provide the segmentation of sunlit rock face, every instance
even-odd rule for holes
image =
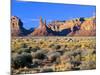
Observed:
[[[18,17],[14,16],[12,16],[11,19],[11,30],[12,36],[95,36],[96,34],[96,17],[94,16],[89,18],[85,18],[83,17],[69,20],[59,21],[60,20],[51,21],[51,22],[47,24],[45,19],[44,21],[41,16],[40,18],[39,25],[37,28],[32,28],[35,30],[28,30],[23,27],[23,22]]]
[[[23,23],[20,18],[19,18],[16,16],[12,16],[11,19],[11,34],[13,37],[17,36],[15,37],[22,36],[26,36],[30,34],[32,31],[33,33],[33,29],[30,29],[28,30],[23,27]]]
[[[20,20],[17,18],[19,17],[13,16],[11,18],[11,35],[14,36],[18,36],[20,33],[20,29],[19,24],[20,26]]]

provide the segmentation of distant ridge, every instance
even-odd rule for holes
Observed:
[[[14,16],[12,16],[11,19],[11,35],[16,37],[21,36],[95,36],[96,34],[96,17],[94,16],[89,18],[85,18],[83,17],[70,20],[58,21],[60,20],[53,21],[48,24],[47,24],[45,19],[44,22],[41,16],[40,18],[39,25],[40,26],[36,28],[32,28],[29,30],[25,29],[23,26],[23,22],[18,17]]]

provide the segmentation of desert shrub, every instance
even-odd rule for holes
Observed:
[[[23,52],[24,52],[24,48],[19,48],[21,49],[17,49],[17,53],[20,54]]]
[[[80,48],[81,48],[81,45],[80,44],[76,44],[75,47],[75,49]]]
[[[51,68],[45,68],[40,71],[42,72],[53,72],[53,69]]]
[[[61,48],[61,46],[56,44],[55,45],[51,47],[54,49],[56,49],[56,50]]]
[[[24,43],[24,45],[23,43],[21,47],[23,48],[27,48],[28,46],[28,45]]]
[[[81,55],[81,51],[79,50],[75,50],[71,52],[73,53],[71,55],[75,57],[75,56],[80,55]]]
[[[23,54],[19,54],[14,58],[13,58],[12,62],[13,60],[13,64],[15,67],[13,68],[18,68],[27,66],[28,68],[30,63],[31,65],[32,61],[32,57],[31,54],[27,53],[21,53]]]
[[[74,39],[70,38],[69,37],[68,42],[73,42],[73,40]]]
[[[42,44],[45,42],[43,41],[38,42],[41,44]]]
[[[55,44],[51,44],[50,43],[49,48],[52,48],[54,45]]]
[[[96,62],[94,61],[90,61],[88,62],[89,66],[90,69],[95,69],[96,67]]]
[[[13,53],[17,52],[13,49],[10,51]]]
[[[92,54],[96,54],[96,50],[94,50],[93,49]]]
[[[86,61],[82,62],[82,64],[80,66],[81,71],[82,70],[95,69],[96,67],[96,62],[91,61],[87,62]]]
[[[42,63],[41,60],[37,59],[33,59],[32,62],[33,67],[37,67]]]
[[[80,67],[73,67],[70,69],[75,70],[80,70]]]
[[[40,48],[36,46],[37,47],[31,48],[33,47],[22,48],[18,49],[18,53],[20,54],[24,52],[28,53],[35,52],[40,49]]]
[[[18,50],[18,54],[22,54],[23,52],[30,53],[31,51],[31,49],[27,48],[21,48],[19,49]]]
[[[41,49],[40,48],[39,46],[34,46],[36,47],[31,48],[31,51],[36,52],[36,51]]]
[[[31,49],[27,48],[23,50],[25,51],[24,52],[30,53],[31,51]]]
[[[88,51],[87,50],[83,50],[81,53],[81,56],[84,57],[84,56],[88,55]]]
[[[62,56],[64,52],[64,49],[56,51],[57,52],[59,52]]]
[[[66,49],[68,46],[67,44],[63,46],[65,46]]]
[[[64,57],[70,57],[68,58],[72,59],[72,54],[71,56],[72,52],[70,51],[66,51],[68,52],[63,52],[65,53],[61,56]]]
[[[73,61],[72,59],[71,63],[73,66],[73,68],[77,67],[81,65],[81,62],[79,61]]]
[[[56,49],[56,50],[61,48],[62,47],[58,44],[51,44],[50,43],[49,48]]]
[[[40,59],[45,59],[46,57],[46,56],[42,50],[40,50],[35,53],[35,58]]]
[[[47,56],[50,61],[51,59],[51,63],[52,62],[56,61],[57,58],[61,56],[62,55],[58,52],[52,52],[47,55]]]

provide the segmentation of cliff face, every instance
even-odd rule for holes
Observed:
[[[19,35],[21,31],[20,30],[20,26],[18,25],[22,25],[19,23],[21,23],[19,19],[17,18],[19,17],[13,16],[11,18],[11,35],[14,36],[19,36]]]
[[[19,17],[13,16],[11,18],[11,35],[13,36],[17,36],[15,37],[20,36],[26,36],[32,32],[34,31],[32,30],[28,30],[23,27],[23,21],[22,23],[21,19],[17,18]]]
[[[76,36],[95,36],[96,34],[96,18],[94,17],[91,18],[87,18],[89,19],[84,20],[82,24],[80,24],[80,26],[79,30],[69,35]]]
[[[96,20],[95,15],[94,17],[88,18],[79,18],[71,20],[59,21],[53,21],[48,24],[46,24],[46,19],[44,22],[41,16],[40,18],[39,25],[39,27],[35,28],[33,31],[27,30],[23,27],[23,22],[22,24],[21,20],[16,17],[12,17],[11,20],[11,28],[12,36],[28,36],[26,35],[33,36],[95,36],[96,34],[96,22],[95,22]]]
[[[89,36],[90,35],[95,36],[96,34],[96,18],[91,18],[91,20],[89,20],[85,21],[81,26],[81,30],[80,28],[81,32],[80,30],[81,34],[80,32],[81,36],[83,32],[83,35],[88,35]]]

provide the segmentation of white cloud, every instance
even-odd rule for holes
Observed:
[[[91,5],[96,5],[96,0],[17,0],[20,1],[34,1],[41,2],[45,2],[58,3],[67,3],[74,4],[78,4]]]

